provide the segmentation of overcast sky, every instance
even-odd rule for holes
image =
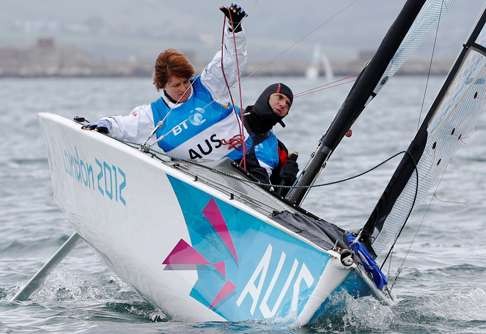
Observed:
[[[68,44],[87,50],[95,55],[123,58],[131,56],[151,58],[161,50],[170,47],[193,50],[197,57],[206,57],[217,48],[221,38],[222,16],[217,7],[229,2],[208,0],[201,1],[161,0],[85,0],[81,1],[59,0],[1,0],[0,21],[0,46],[25,46],[31,44],[39,37],[53,36],[61,44]],[[248,35],[250,51],[254,59],[263,60],[284,53],[281,57],[296,58],[308,55],[315,44],[320,44],[322,49],[331,57],[353,57],[360,50],[375,49],[379,42],[405,2],[401,0],[248,0],[239,2],[250,15],[243,23]],[[441,22],[438,38],[437,55],[454,55],[470,31],[479,14],[486,7],[486,0],[453,0]]]

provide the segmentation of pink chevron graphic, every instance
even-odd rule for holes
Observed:
[[[206,218],[213,227],[215,231],[222,240],[232,255],[236,263],[238,263],[238,258],[236,250],[230,233],[229,233],[227,225],[221,213],[221,212],[214,199],[211,199],[204,209],[203,213]]]
[[[220,275],[224,278],[225,278],[226,274],[226,269],[224,261],[221,261],[213,264],[212,265]]]
[[[224,261],[217,262],[215,263],[211,263],[195,249],[185,241],[181,239],[174,248],[171,252],[162,263],[166,265],[166,270],[195,270],[197,265],[209,265],[213,267],[224,279],[226,275],[226,267]]]
[[[210,263],[201,254],[185,241],[182,238],[162,263],[169,266],[180,265],[206,265]]]
[[[231,281],[227,281],[218,293],[212,302],[210,306],[213,309],[225,299],[234,291],[236,287],[235,286]]]

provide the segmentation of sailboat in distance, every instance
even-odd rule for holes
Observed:
[[[408,0],[385,36],[375,55],[358,78],[296,184],[285,198],[260,187],[228,161],[209,164],[172,159],[159,152],[143,150],[140,146],[123,143],[96,132],[83,131],[80,124],[53,114],[43,113],[39,115],[46,136],[54,199],[66,213],[76,232],[105,259],[108,266],[150,303],[159,307],[173,319],[191,321],[285,321],[294,326],[314,324],[335,312],[334,297],[344,293],[357,298],[371,295],[384,303],[393,304],[387,278],[376,261],[383,263],[417,204],[436,183],[455,150],[462,144],[461,139],[471,132],[475,121],[486,105],[486,54],[485,9],[461,51],[449,75],[381,198],[359,233],[352,233],[301,208],[300,204],[345,134],[368,104],[396,72],[426,31],[437,24],[444,0]],[[16,295],[26,297],[33,290],[30,282]]]
[[[330,60],[324,53],[321,53],[321,49],[319,44],[315,44],[313,53],[312,60],[309,66],[307,67],[305,75],[307,79],[312,80],[316,80],[320,75],[322,70],[324,74],[325,80],[326,82],[330,82],[334,79],[334,75]]]

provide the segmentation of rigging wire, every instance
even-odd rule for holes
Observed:
[[[321,85],[302,91],[295,94],[294,97],[300,97],[319,92],[323,90],[350,83],[356,79],[356,76],[348,76],[329,82],[327,82]]]
[[[432,65],[435,53],[436,46],[437,40],[442,14],[444,4],[444,0],[442,0],[437,24],[434,39],[431,55],[429,63],[428,70],[424,92],[422,100],[421,107],[420,111],[417,126],[417,130],[420,126],[421,116],[423,112],[426,97],[430,78]]]
[[[429,211],[438,189],[445,175],[445,171],[443,172],[441,176],[426,208],[415,232],[408,248],[403,259],[398,267],[397,272],[395,276],[395,278],[390,288],[390,292],[393,288],[393,287],[398,280],[403,269],[405,263],[408,257],[415,242],[416,238],[421,230],[425,221],[425,219]]]
[[[422,228],[425,221],[425,218],[430,209],[433,199],[433,195],[427,206],[421,219],[416,231],[415,232],[408,248],[403,259],[402,260],[397,270],[397,273],[393,282],[390,288],[391,291],[398,280],[403,269],[405,263],[409,255],[417,237],[419,233]],[[444,175],[443,173],[434,191],[434,195],[436,193],[438,189]]]
[[[341,8],[333,13],[327,17],[310,31],[303,36],[285,49],[274,56],[270,61],[270,63],[273,63],[305,40],[306,39],[320,29],[328,24],[334,19],[348,10],[357,3],[354,1],[350,1],[347,5]],[[247,77],[251,77],[255,75],[257,71],[252,71]]]
[[[443,11],[444,5],[444,0],[442,0],[435,32],[433,45],[427,73],[426,83],[422,100],[421,107],[417,124],[417,130],[420,126],[421,117],[424,108],[427,91],[429,85],[429,81],[431,73],[431,69],[435,53],[437,42],[439,29]],[[416,238],[424,223],[426,214],[429,210],[433,200],[435,196],[439,185],[441,181],[439,182],[428,205],[424,212],[424,214],[414,235],[407,251],[403,259],[398,267],[396,276],[390,288],[390,292],[392,290],[400,275],[403,269],[405,263],[411,251],[411,249],[414,244]],[[410,211],[391,248],[387,256],[391,253],[392,249],[395,245],[410,215],[411,211]],[[415,202],[417,194],[418,188],[418,175],[417,173],[416,193],[412,205],[412,209]],[[386,261],[386,257],[382,264],[382,267]]]
[[[243,108],[242,98],[242,94],[240,76],[239,64],[235,33],[233,29],[232,30],[236,62],[237,76],[237,81],[239,90],[240,106],[240,116],[236,110],[234,99],[232,94],[231,89],[224,70],[224,43],[226,24],[226,16],[224,16],[222,31],[221,48],[221,69],[224,80],[231,102],[234,114],[238,124],[242,150],[242,155],[241,164],[242,168],[246,171],[246,155],[247,151],[242,121],[241,116]],[[231,26],[233,27],[234,25],[233,21],[230,14]]]
[[[301,38],[297,40],[291,45],[276,55],[272,58],[271,62],[274,62],[310,36],[320,29],[325,26],[335,18],[345,12],[356,4],[352,0],[348,5],[342,8],[335,12],[331,15],[327,17],[313,29]],[[164,123],[166,116],[161,122],[159,122],[154,130],[145,141],[143,147],[145,150],[149,150],[152,146],[161,140],[167,135],[167,133],[160,137],[154,143],[148,144],[150,140]],[[249,78],[255,76],[256,72],[257,71],[251,72],[246,76]],[[239,81],[240,95],[240,105],[243,105],[242,101],[241,86]],[[217,101],[212,101],[202,108],[205,108],[211,105]],[[245,153],[243,156],[242,163],[246,164]],[[243,150],[246,150],[246,146],[243,140]],[[238,81],[240,79],[239,67],[238,69]],[[331,88],[339,85],[333,85],[325,88]],[[186,91],[192,87],[188,87],[183,95],[184,95]],[[173,109],[172,107],[169,111],[169,114]],[[315,92],[313,91],[312,93],[319,91],[319,88]],[[226,23],[226,16],[224,21]],[[233,38],[235,34],[233,31]],[[224,27],[223,29],[223,35],[224,33]],[[301,94],[302,96],[307,94]],[[228,87],[229,91],[231,89]]]
[[[409,158],[410,158],[414,166],[414,170],[416,175],[416,180],[415,191],[412,203],[409,211],[398,233],[395,238],[380,267],[380,271],[382,269],[387,260],[391,254],[399,238],[409,219],[414,208],[418,194],[419,189],[419,176],[418,171],[417,164],[412,155],[407,151],[405,152]]]

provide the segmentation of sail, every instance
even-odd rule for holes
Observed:
[[[410,29],[401,44],[385,71],[380,81],[374,90],[374,95],[376,95],[392,76],[394,76],[403,65],[423,42],[428,33],[433,30],[438,26],[440,19],[445,13],[453,0],[428,0],[425,3]]]
[[[342,139],[344,135],[367,105],[376,95],[379,91],[409,58],[426,37],[427,33],[436,27],[441,17],[452,0],[408,0],[401,12],[389,30],[371,61],[362,71],[329,128],[321,139],[317,149],[301,174],[294,188],[285,197],[291,202],[298,204],[303,200],[309,188],[305,188],[314,183],[325,163]]]
[[[442,174],[455,151],[464,143],[463,139],[470,135],[480,114],[486,110],[486,33],[483,29],[486,18],[484,10],[477,25],[463,49],[419,130],[368,220],[362,232],[362,238],[368,244],[372,244],[372,249],[376,254],[381,255],[387,252],[401,232],[408,217],[415,206],[426,198],[429,192],[435,190]]]

